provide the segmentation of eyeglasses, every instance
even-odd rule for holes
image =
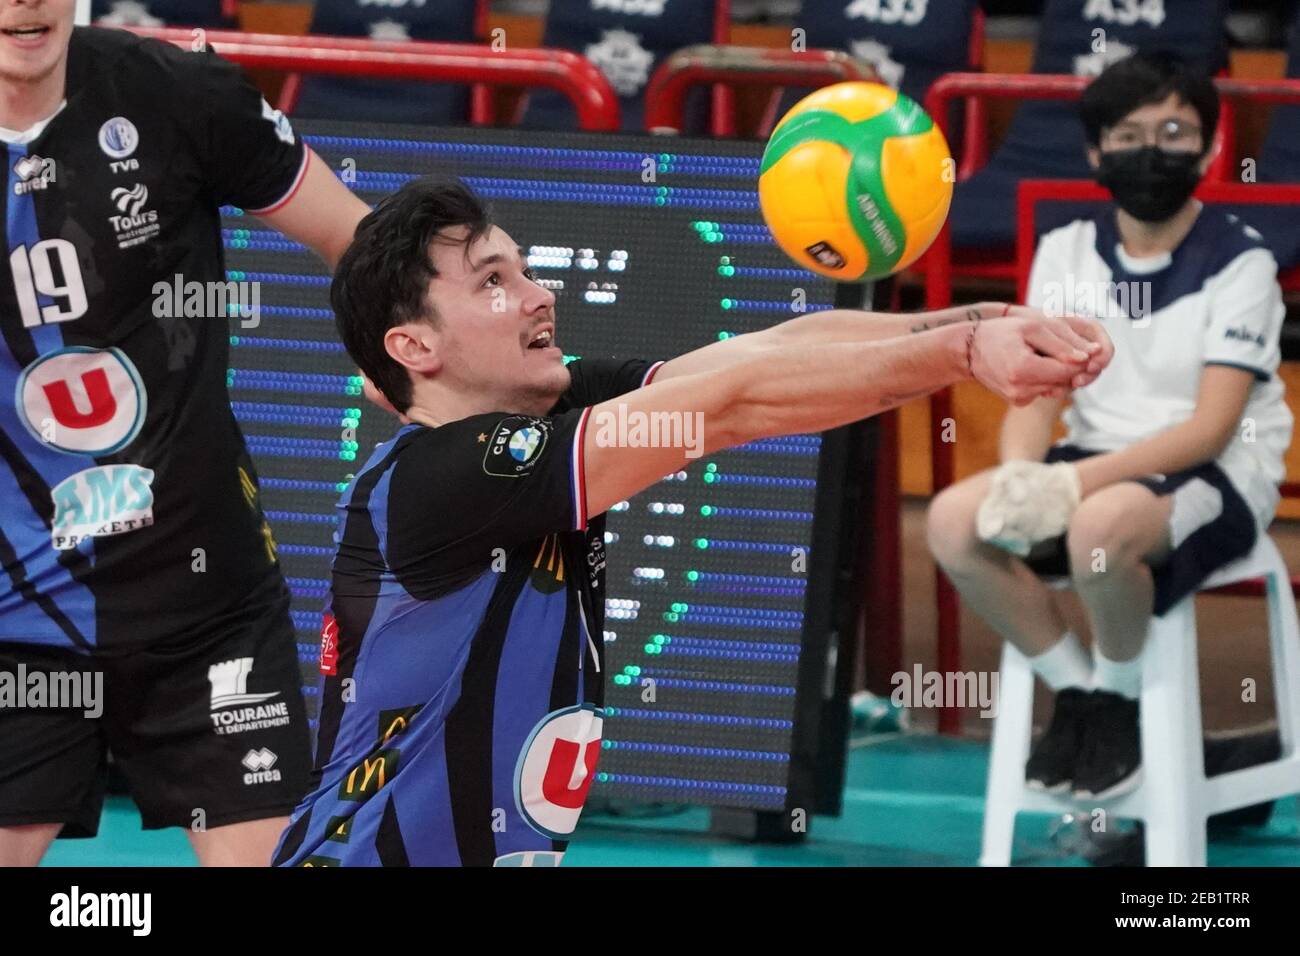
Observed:
[[[1137,123],[1123,123],[1105,130],[1102,139],[1103,148],[1116,150],[1135,149],[1151,144],[1172,151],[1195,151],[1201,147],[1203,130],[1200,125],[1179,120],[1167,120],[1153,127],[1147,127]]]

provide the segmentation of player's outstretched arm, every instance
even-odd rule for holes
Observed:
[[[761,438],[832,429],[887,410],[972,376],[1011,403],[1019,405],[1070,386],[1093,359],[1063,334],[1063,321],[1040,317],[948,326],[914,335],[875,342],[814,345],[788,350],[766,350],[721,368],[661,381],[593,407],[582,439],[588,513],[600,513],[698,457]],[[694,425],[691,447],[664,440],[673,421]],[[658,439],[647,448],[646,436]]]
[[[684,375],[710,371],[751,358],[767,349],[789,350],[814,345],[863,343],[916,334],[951,325],[1010,318],[1039,318],[1043,313],[1027,307],[994,302],[983,302],[936,311],[902,314],[837,309],[816,312],[790,319],[762,331],[735,336],[713,343],[670,360],[656,373],[656,382]],[[1096,377],[1111,358],[1109,341],[1096,322],[1066,315],[1067,327],[1058,326],[1059,334],[1094,354],[1082,378],[1073,385],[1080,388]]]

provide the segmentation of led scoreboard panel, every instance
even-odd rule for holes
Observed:
[[[606,628],[608,718],[593,799],[689,803],[757,810],[786,808],[809,580],[817,565],[811,548],[822,440],[814,434],[767,440],[696,460],[609,513]],[[434,172],[458,175],[490,201],[497,220],[523,248],[540,281],[557,293],[558,341],[568,356],[667,357],[832,305],[833,284],[793,265],[772,243],[758,208],[756,189],[761,144],[502,130],[447,130],[303,121],[295,127],[352,189],[371,205],[412,178]],[[290,587],[310,710],[314,716],[321,611],[328,585],[336,499],[375,444],[390,437],[397,423],[362,399],[357,373],[337,339],[328,302],[328,272],[312,254],[234,208],[222,210],[229,279],[257,284],[260,306],[255,319],[231,314],[230,386],[232,401],[258,468],[263,497]]]

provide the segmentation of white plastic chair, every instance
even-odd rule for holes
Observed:
[[[1300,792],[1300,629],[1289,574],[1272,538],[1262,534],[1250,554],[1212,575],[1201,587],[1206,590],[1250,579],[1265,578],[1272,666],[1281,747],[1281,759],[1207,779],[1204,773],[1194,594],[1160,617],[1153,617],[1142,653],[1142,687],[1140,703],[1142,778],[1138,788],[1111,801],[1085,801],[1087,808],[1102,807],[1110,818],[1143,820],[1145,826],[1146,858],[1148,866],[1204,866],[1206,862],[1206,825],[1208,816]],[[993,734],[980,865],[1009,866],[1015,820],[1019,812],[1063,813],[1082,805],[1068,794],[1056,795],[1028,789],[1024,772],[1031,745],[1034,676],[1026,656],[1007,642],[1002,654],[998,708]]]

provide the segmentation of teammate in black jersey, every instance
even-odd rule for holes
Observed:
[[[7,239],[0,280],[0,675],[90,671],[103,675],[103,716],[87,720],[83,710],[21,706],[0,696],[0,864],[34,864],[57,835],[91,835],[98,825],[106,751],[124,771],[147,828],[185,826],[202,863],[265,864],[286,816],[307,786],[308,744],[286,588],[258,497],[256,475],[232,413],[225,385],[228,333],[226,316],[177,317],[157,306],[155,283],[225,282],[218,207],[229,203],[253,213],[334,264],[366,210],[233,66],[215,56],[112,30],[73,27],[73,0],[6,0],[0,7],[0,138],[6,145],[3,208]]]

